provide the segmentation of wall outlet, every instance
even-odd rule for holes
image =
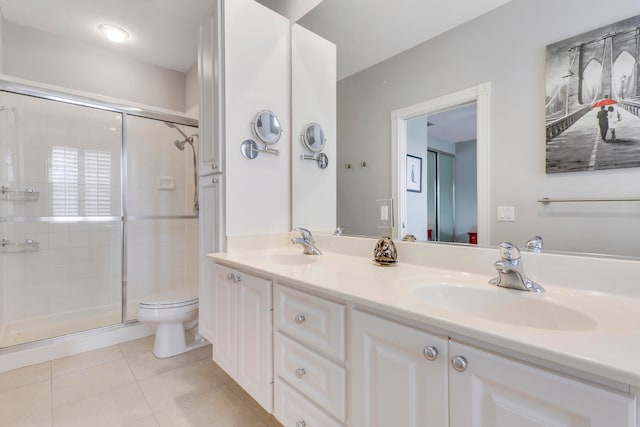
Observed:
[[[389,228],[393,227],[393,199],[378,199],[376,201],[377,211],[376,215],[377,219],[377,228]]]
[[[510,222],[514,222],[515,220],[515,208],[512,206],[498,206],[497,209],[497,221]]]

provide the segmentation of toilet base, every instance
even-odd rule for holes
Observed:
[[[158,358],[166,358],[178,355],[210,344],[197,333],[197,328],[194,328],[196,333],[187,343],[187,336],[184,323],[179,323],[159,324],[156,330],[153,354]]]

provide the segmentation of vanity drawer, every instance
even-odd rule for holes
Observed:
[[[341,362],[345,360],[345,306],[277,284],[274,295],[274,319],[276,329],[323,353]]]
[[[342,427],[343,425],[332,418],[295,390],[286,383],[278,378],[275,379],[275,401],[274,416],[286,427]]]
[[[339,420],[344,422],[346,413],[345,403],[346,399],[346,373],[344,368],[321,356],[282,334],[277,332],[275,339],[275,376],[284,380],[289,384],[323,409],[332,414]]]

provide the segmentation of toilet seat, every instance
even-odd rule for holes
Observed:
[[[147,295],[139,300],[139,308],[156,309],[165,309],[185,307],[192,305],[198,304],[198,289],[182,289],[180,290],[175,290],[160,292],[155,294]]]

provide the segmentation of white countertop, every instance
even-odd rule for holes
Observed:
[[[500,288],[488,284],[489,275],[466,273],[400,262],[392,267],[377,266],[371,259],[341,253],[327,252],[320,256],[304,256],[299,246],[277,249],[209,254],[215,262],[272,278],[279,281],[423,323],[427,327],[442,331],[454,339],[473,340],[506,349],[582,373],[586,377],[595,376],[640,388],[640,298],[543,284],[546,293],[534,293]],[[532,304],[542,308],[539,312],[528,310],[523,312],[525,326],[492,320],[472,314],[455,306],[447,307],[436,301],[416,296],[416,289],[428,287],[446,287],[459,285],[476,290],[483,296],[495,295],[498,300],[533,299],[541,302]],[[576,321],[564,330],[549,329],[554,323],[553,312],[548,312],[542,302],[564,309],[576,315]],[[540,325],[533,326],[532,315],[539,316]]]

